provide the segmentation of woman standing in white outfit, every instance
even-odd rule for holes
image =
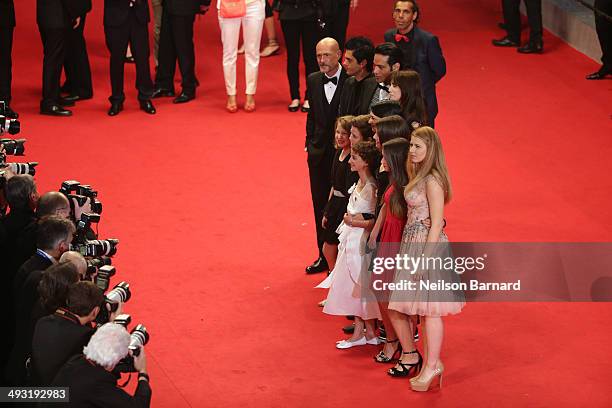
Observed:
[[[226,108],[229,112],[233,113],[237,111],[236,92],[236,73],[237,53],[240,29],[243,25],[243,35],[245,51],[246,101],[244,105],[245,111],[252,112],[256,109],[254,96],[256,92],[259,62],[260,58],[260,44],[265,14],[265,0],[243,0],[246,4],[246,12],[245,16],[230,18],[222,17],[219,10],[219,18],[223,47],[223,67],[226,89],[228,97]],[[217,0],[217,6],[220,10],[222,0]]]

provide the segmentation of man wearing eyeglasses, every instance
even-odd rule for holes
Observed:
[[[436,84],[446,73],[446,64],[437,36],[423,30],[417,26],[420,15],[420,10],[416,0],[397,0],[394,5],[393,16],[395,28],[388,30],[384,36],[384,41],[396,44],[403,52],[404,57],[402,69],[412,69],[419,74],[427,110],[429,125],[433,127],[435,118],[438,112],[438,106],[436,94]]]

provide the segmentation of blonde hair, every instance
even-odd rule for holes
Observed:
[[[435,130],[428,126],[423,126],[415,130],[412,134],[412,138],[419,138],[426,144],[426,155],[423,161],[419,163],[411,163],[409,159],[406,164],[410,182],[405,188],[405,193],[411,191],[420,182],[430,175],[432,175],[442,187],[444,192],[445,203],[448,203],[452,197],[452,188],[445,160],[445,156],[440,139]]]

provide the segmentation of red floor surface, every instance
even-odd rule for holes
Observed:
[[[469,304],[462,314],[447,319],[443,357],[447,370],[442,391],[419,394],[410,391],[408,381],[388,378],[385,366],[373,363],[374,347],[339,352],[333,346],[346,319],[325,317],[315,305],[324,295],[313,287],[322,276],[304,276],[303,269],[315,256],[313,222],[303,144],[305,115],[285,111],[289,100],[284,55],[262,60],[256,114],[225,113],[219,32],[214,12],[197,20],[197,70],[201,84],[196,101],[179,107],[167,100],[155,101],[159,112],[153,118],[137,110],[133,67],[128,66],[126,110],[114,118],[107,117],[108,57],[102,33],[102,1],[96,1],[86,29],[96,91],[94,100],[79,103],[70,119],[38,116],[42,52],[36,25],[34,0],[18,2],[14,55],[14,108],[22,114],[22,137],[28,138],[27,159],[40,161],[37,178],[41,192],[59,188],[62,179],[75,179],[95,185],[104,205],[100,235],[120,238],[116,281],[123,278],[132,284],[134,296],[126,308],[136,322],[145,322],[153,336],[147,350],[155,407],[328,407],[352,404],[359,406],[454,406],[607,407],[612,405],[609,371],[612,355],[609,343],[612,308],[609,304]],[[490,46],[490,39],[502,35],[495,27],[500,18],[499,0],[459,1],[430,0],[422,4],[422,27],[439,35],[449,69],[438,88],[441,110],[437,122],[444,144],[455,189],[455,200],[447,207],[448,235],[456,241],[610,241],[612,225],[610,158],[612,154],[612,81],[589,82],[582,79],[598,65],[546,32],[544,55],[528,56]],[[352,18],[349,34],[367,34],[377,42],[391,23],[391,1],[363,1]]]

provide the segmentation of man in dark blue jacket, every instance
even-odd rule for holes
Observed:
[[[444,59],[438,38],[434,35],[421,29],[417,25],[419,18],[419,7],[416,0],[397,0],[394,7],[393,16],[396,27],[387,31],[384,36],[385,41],[396,44],[403,52],[404,58],[402,69],[412,69],[419,74],[427,110],[429,125],[433,127],[435,118],[438,112],[438,106],[436,94],[436,84],[446,73],[446,63]]]

